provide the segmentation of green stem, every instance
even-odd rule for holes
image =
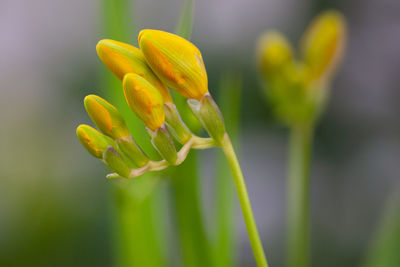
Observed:
[[[143,193],[143,195],[131,191],[139,188],[143,191],[154,191],[153,181],[148,181],[156,179],[152,177],[143,177],[148,180],[136,181],[130,180],[123,184],[113,184],[115,204],[115,211],[114,224],[115,230],[116,266],[128,266],[132,267],[137,266],[143,267],[158,266],[165,266],[165,258],[163,257],[161,241],[157,222],[160,220],[159,215],[159,200],[154,192]]]
[[[217,162],[217,174],[215,186],[216,188],[216,198],[215,202],[216,208],[216,245],[214,255],[215,266],[234,266],[236,257],[234,252],[235,242],[234,229],[236,225],[234,222],[235,216],[235,190],[229,166],[226,162],[224,154],[222,153],[218,153]]]
[[[309,247],[309,188],[310,164],[313,130],[312,125],[297,125],[292,127],[290,140],[289,163],[289,168],[287,186],[287,210],[288,214],[287,221],[288,222],[287,257],[288,262],[287,266],[292,267],[304,267],[309,266],[310,262]]]
[[[236,265],[236,238],[235,231],[236,225],[234,221],[236,212],[236,201],[234,184],[228,163],[227,164],[224,154],[218,153],[216,165],[217,173],[215,181],[215,200],[216,232],[214,256],[215,266],[230,266],[232,267]],[[231,140],[234,145],[238,144],[240,117],[240,110],[241,88],[242,84],[241,73],[237,71],[229,70],[221,77],[219,89],[219,96],[221,112],[225,118],[226,126],[230,135]]]
[[[369,248],[367,251],[366,261],[359,266],[371,267],[378,266],[400,266],[400,256],[399,252],[400,244],[400,211],[399,207],[400,199],[400,183],[394,185],[394,190],[390,195],[383,208],[383,214],[379,217],[378,227],[371,240]]]
[[[189,156],[179,167],[179,172],[171,178],[171,182],[175,209],[181,250],[183,258],[184,266],[198,267],[211,265],[211,252],[210,245],[204,225],[203,218],[204,218],[199,197],[198,174],[197,151],[191,151]]]
[[[243,216],[247,229],[249,238],[256,262],[258,267],[268,267],[268,265],[263,248],[258,232],[251,206],[243,175],[236,155],[234,151],[233,147],[228,135],[226,133],[221,143],[221,147],[224,152],[231,170],[235,184],[239,200],[242,210]]]

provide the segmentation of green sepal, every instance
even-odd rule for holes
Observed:
[[[121,176],[127,178],[129,178],[130,174],[130,169],[129,165],[125,162],[121,155],[111,146],[110,146],[104,151],[103,155],[103,159],[104,161],[110,168]]]
[[[153,145],[155,148],[159,153],[168,163],[172,165],[176,165],[177,163],[178,158],[176,148],[173,141],[171,136],[164,123],[163,125],[154,131],[148,128],[146,128],[147,131],[151,137],[151,141]]]
[[[174,103],[164,103],[164,107],[166,122],[168,129],[175,138],[180,144],[184,144],[188,142],[193,135],[181,118],[181,117]]]
[[[211,137],[220,145],[222,141],[226,131],[224,121],[221,113],[217,105],[209,93],[207,93],[201,98],[200,102],[194,99],[188,99],[188,104],[192,110],[195,115],[200,121]]]
[[[121,152],[131,160],[137,167],[141,167],[145,165],[149,162],[149,159],[137,144],[131,136],[125,136],[115,140],[116,143]]]

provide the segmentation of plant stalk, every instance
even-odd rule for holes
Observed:
[[[242,209],[243,217],[246,225],[249,238],[256,262],[258,267],[268,267],[267,261],[259,235],[253,214],[247,190],[242,172],[236,155],[231,142],[228,135],[226,133],[221,143],[221,147],[226,157],[232,173],[240,204]]]
[[[201,266],[211,266],[211,253],[210,244],[206,230],[204,226],[204,218],[201,206],[201,202],[199,197],[197,153],[192,153],[196,151],[191,151],[189,156],[179,167],[179,171],[172,177],[171,182],[175,210],[182,255],[184,266],[200,267]]]
[[[114,183],[113,188],[115,206],[114,211],[115,215],[114,219],[115,247],[116,261],[115,266],[138,266],[142,267],[161,266],[165,266],[165,259],[162,252],[161,243],[156,223],[159,219],[157,213],[159,204],[154,193],[146,194],[146,196],[136,196],[131,192],[131,188],[139,186],[145,190],[149,186],[147,181],[136,183],[136,181],[129,181],[122,186]],[[156,179],[152,177],[146,177],[143,179]]]
[[[291,128],[289,155],[289,167],[287,185],[287,229],[288,236],[287,239],[287,266],[292,267],[304,267],[309,266],[310,262],[309,248],[310,244],[309,229],[309,210],[310,174],[310,163],[312,143],[313,133],[313,129],[312,125],[296,125]]]
[[[229,166],[222,151],[217,155],[215,185],[215,202],[216,230],[214,257],[215,266],[228,266],[232,267],[236,266],[236,238],[235,231],[236,225],[235,220],[237,201],[236,201],[234,181],[233,182]],[[220,108],[225,120],[227,130],[230,134],[231,142],[237,147],[239,137],[240,111],[240,107],[242,80],[240,71],[229,70],[221,77],[219,91]]]

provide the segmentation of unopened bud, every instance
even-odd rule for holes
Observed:
[[[223,118],[221,113],[217,105],[209,93],[207,93],[200,101],[189,99],[188,103],[193,112],[203,125],[204,127],[210,135],[217,143],[221,144],[224,137],[226,131]]]
[[[99,57],[108,68],[121,80],[128,73],[135,73],[141,76],[151,83],[161,94],[163,96],[164,102],[173,102],[168,88],[159,79],[154,73],[148,65],[141,51],[137,48],[128,44],[108,39],[105,39],[98,42],[96,49]]]
[[[117,139],[124,136],[130,136],[129,131],[125,122],[121,114],[115,107],[105,100],[98,96],[94,95],[87,95],[84,100],[84,104],[87,112],[92,120],[101,131],[112,138]]]
[[[148,132],[151,137],[151,141],[153,145],[155,148],[159,153],[168,163],[172,165],[176,165],[177,163],[178,158],[176,149],[173,141],[170,134],[169,133],[164,124],[163,126],[158,128],[154,131],[148,128],[147,129]]]
[[[143,122],[148,128],[154,131],[159,128],[163,124],[165,119],[163,98],[157,89],[150,84],[146,79],[136,74],[130,73],[124,76],[123,85],[125,97],[129,105],[134,112]]]
[[[316,79],[322,76],[329,76],[334,72],[344,53],[346,38],[346,23],[344,17],[339,12],[333,11],[326,11],[316,17],[310,24],[302,38],[301,45],[301,49],[302,55],[306,64],[310,69],[310,73],[311,79]]]
[[[195,99],[200,100],[208,91],[208,84],[207,75],[201,53],[192,43],[183,38],[173,34],[157,30],[146,29],[141,31],[138,38],[140,48],[144,55],[148,64],[161,80],[169,87],[177,91],[185,97],[191,99]]]
[[[109,140],[107,140],[107,137],[102,134],[92,127],[85,125],[82,124],[77,127],[76,132],[78,138],[87,151],[95,157],[100,159],[103,157],[103,153],[110,144]]]

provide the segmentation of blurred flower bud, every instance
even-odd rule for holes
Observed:
[[[131,160],[136,166],[141,167],[145,165],[149,162],[149,159],[144,153],[138,146],[131,136],[125,136],[127,137],[122,137],[116,140],[116,143],[121,152]]]
[[[150,129],[146,129],[151,137],[151,141],[153,145],[155,148],[159,153],[168,163],[172,165],[176,165],[177,163],[178,158],[176,149],[173,141],[170,134],[169,133],[164,124],[162,126],[158,128],[154,131]]]
[[[302,38],[301,45],[301,50],[304,62],[310,70],[310,79],[317,79],[323,76],[329,78],[333,73],[343,57],[346,39],[346,23],[344,17],[338,12],[330,10],[322,13],[315,18],[310,24]]]
[[[173,34],[157,30],[146,29],[141,31],[138,38],[140,47],[145,57],[148,64],[161,80],[169,87],[177,91],[187,98],[199,100],[208,92],[208,86],[207,75],[200,51],[190,42],[183,38]]]
[[[129,178],[130,174],[130,169],[129,165],[125,162],[121,155],[111,146],[109,146],[105,151],[103,157],[104,162],[114,171],[121,176],[127,178]]]
[[[79,125],[76,130],[76,133],[78,138],[82,144],[87,150],[87,151],[95,157],[101,159],[103,158],[103,153],[110,144],[110,143],[105,136],[92,127],[91,127],[87,125]]]
[[[258,52],[257,57],[263,75],[269,76],[273,75],[277,72],[281,71],[282,67],[288,64],[293,62],[293,58],[291,45],[284,36],[277,32],[268,32],[261,37],[258,43]]]
[[[217,143],[221,144],[222,141],[226,132],[224,121],[221,113],[217,105],[209,93],[208,93],[199,101],[193,99],[189,99],[188,102],[189,105],[195,115],[200,121],[204,127],[210,135]]]
[[[85,97],[84,102],[85,108],[92,120],[101,131],[112,138],[117,139],[124,136],[129,136],[130,134],[126,124],[122,116],[118,110],[112,105],[105,100],[98,96],[94,95],[89,95]]]
[[[180,142],[178,143],[184,144],[190,140],[190,139],[193,135],[186,125],[182,120],[180,115],[174,103],[165,103],[164,106],[166,121],[167,126],[172,135]]]
[[[135,73],[149,81],[161,94],[163,96],[164,102],[173,102],[169,91],[165,84],[163,84],[150,68],[147,63],[141,51],[137,48],[128,44],[108,39],[105,39],[98,42],[96,49],[99,57],[108,68],[122,81],[126,73]]]
[[[125,97],[130,107],[149,129],[154,130],[158,129],[163,124],[165,119],[163,98],[159,92],[155,87],[142,77],[136,74],[130,73],[124,76],[123,85]]]

